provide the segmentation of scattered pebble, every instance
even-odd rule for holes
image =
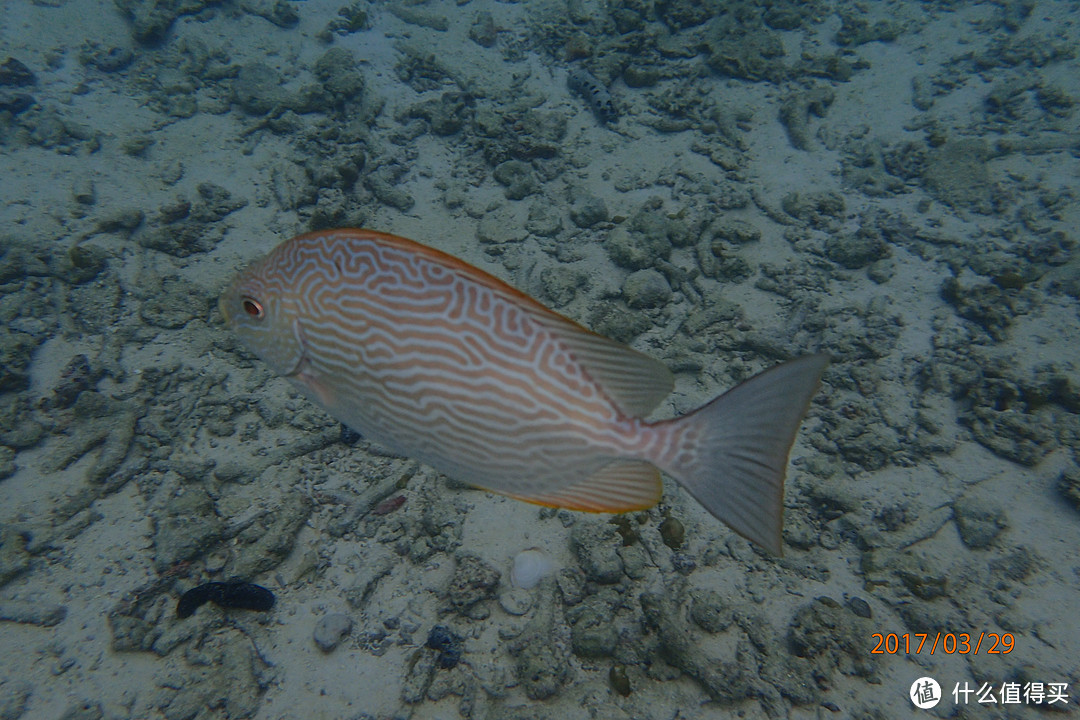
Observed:
[[[533,594],[528,590],[520,588],[513,588],[504,592],[499,595],[499,603],[501,608],[509,615],[520,616],[525,614],[533,607]]]
[[[857,597],[851,597],[846,600],[847,607],[858,617],[869,619],[872,617],[872,613],[870,605],[864,599]]]
[[[631,694],[632,688],[627,674],[625,665],[619,664],[614,664],[609,671],[609,680],[613,689],[621,696],[626,697]]]
[[[658,271],[654,269],[645,269],[631,273],[623,283],[623,294],[628,306],[632,308],[657,308],[667,304],[671,299],[672,291],[668,280]]]
[[[322,617],[317,623],[313,635],[314,642],[320,650],[326,653],[332,652],[351,631],[353,626],[352,618],[348,615],[343,613],[332,613]]]
[[[530,589],[536,586],[543,578],[552,574],[556,568],[554,561],[540,548],[533,547],[519,552],[514,558],[511,573],[511,582],[516,588]]]
[[[677,518],[669,517],[663,521],[659,527],[659,531],[665,545],[672,549],[677,551],[682,547],[685,537],[685,530],[681,522]]]
[[[379,516],[388,514],[398,509],[403,506],[406,500],[405,495],[396,495],[396,496],[385,499],[374,506],[371,511],[373,515]]]
[[[719,592],[709,589],[698,589],[690,592],[691,602],[689,615],[692,621],[708,633],[718,633],[728,628],[734,620],[734,612],[730,604]]]

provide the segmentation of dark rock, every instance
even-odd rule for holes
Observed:
[[[609,216],[608,210],[603,200],[590,194],[578,196],[570,210],[570,218],[578,227],[587,228],[608,220]]]
[[[601,584],[609,584],[617,582],[623,577],[623,563],[618,551],[622,541],[615,527],[608,523],[577,522],[573,527],[570,540],[583,570],[588,579]]]
[[[656,308],[664,306],[671,300],[672,292],[670,285],[665,277],[658,271],[650,268],[637,271],[628,275],[623,284],[622,292],[628,306],[632,308]]]
[[[289,29],[295,27],[299,24],[299,14],[293,4],[284,0],[244,0],[241,4],[244,10],[252,14],[263,18],[280,28]]]
[[[458,92],[447,92],[435,100],[420,104],[418,114],[429,121],[431,132],[438,136],[449,136],[458,132],[470,118],[473,110],[473,104],[471,96]]]
[[[735,245],[742,245],[759,241],[761,237],[761,231],[754,224],[738,219],[729,219],[714,223],[711,228],[714,243],[718,241],[726,242]]]
[[[621,304],[608,301],[601,301],[593,306],[588,318],[588,325],[594,332],[622,343],[628,343],[651,327],[653,323],[642,313],[627,313],[625,309]]]
[[[533,700],[545,700],[557,695],[571,675],[571,668],[567,660],[547,639],[537,637],[535,642],[531,643],[521,650],[516,658],[514,669],[527,697]]]
[[[189,485],[177,492],[153,518],[153,535],[155,566],[161,573],[178,562],[195,558],[220,541],[225,530],[225,524],[216,514],[213,501],[203,488],[197,485]]]
[[[820,118],[824,117],[827,109],[836,98],[832,89],[825,85],[807,90],[801,90],[790,95],[781,103],[779,114],[782,123],[787,131],[791,145],[796,149],[807,151],[811,149],[810,117],[815,116]]]
[[[266,572],[278,566],[292,553],[296,543],[296,536],[305,525],[313,510],[313,502],[308,496],[298,492],[291,492],[278,499],[274,512],[262,517],[236,536],[237,543],[233,546],[234,553],[229,566],[230,575],[240,577],[252,577]]]
[[[0,91],[0,111],[4,111],[9,112],[14,115],[18,115],[33,106],[35,102],[34,97],[26,93],[22,93],[6,91]]]
[[[1006,515],[1002,509],[977,498],[960,497],[953,504],[954,519],[964,544],[973,549],[981,549],[990,546],[1008,526]]]
[[[61,373],[60,382],[53,388],[54,406],[60,408],[72,407],[81,392],[92,388],[101,377],[103,373],[94,371],[86,355],[78,354],[69,361]]]
[[[646,625],[655,631],[664,660],[696,680],[716,703],[731,704],[749,697],[755,693],[755,678],[741,667],[738,661],[728,662],[709,657],[703,652],[698,642],[700,633],[694,631],[682,617],[677,600],[669,593],[644,593],[639,597]]]
[[[631,683],[627,674],[625,665],[619,664],[614,664],[609,671],[609,681],[613,689],[621,696],[626,697],[630,695],[632,691]]]
[[[837,669],[843,674],[871,677],[876,673],[877,664],[875,658],[866,651],[866,641],[872,631],[866,619],[858,616],[831,598],[820,597],[799,608],[792,619],[788,630],[788,641],[795,655],[813,661],[817,673],[827,678]]]
[[[714,590],[706,589],[694,589],[690,594],[691,601],[689,615],[691,620],[705,631],[711,633],[718,633],[726,629],[732,624],[734,617],[733,609],[720,593]]]
[[[1002,581],[1008,581],[1008,583],[1016,583],[1025,581],[1038,569],[1039,559],[1032,551],[1022,546],[1015,549],[1004,557],[991,561],[989,567],[991,574]]]
[[[789,73],[782,60],[785,53],[783,43],[778,33],[769,30],[762,25],[753,22],[741,23],[728,14],[710,25],[704,39],[708,53],[706,64],[716,72],[722,75],[752,81],[779,81]],[[702,3],[701,8],[708,7]]]
[[[840,235],[830,235],[825,242],[825,254],[831,260],[848,269],[859,269],[867,266],[890,255],[890,248],[877,231],[872,227],[865,227],[856,233]]]
[[[131,24],[132,37],[138,42],[148,44],[161,43],[165,38],[173,22],[181,16],[197,14],[207,8],[221,3],[221,0],[114,0],[117,7]]]
[[[924,554],[913,551],[907,551],[897,556],[896,565],[893,571],[911,593],[922,600],[929,600],[946,595],[947,579],[945,572],[939,568],[937,563]]]
[[[286,95],[281,86],[283,81],[279,73],[263,63],[253,62],[242,67],[233,85],[233,98],[237,105],[246,112],[252,115],[262,115],[285,103]]]
[[[783,198],[781,202],[782,208],[786,213],[807,223],[813,227],[821,229],[827,229],[832,221],[840,219],[844,215],[846,207],[843,197],[839,193],[832,191],[815,191],[802,193],[790,193]]]
[[[17,59],[9,56],[6,61],[0,65],[0,86],[15,87],[24,87],[36,84],[36,78],[27,66]]]
[[[470,553],[460,553],[457,558],[456,568],[447,591],[448,600],[456,610],[470,617],[476,617],[478,609],[476,606],[483,601],[494,596],[501,576],[500,572],[484,561],[480,557]]]
[[[424,646],[438,652],[437,663],[440,668],[451,669],[457,665],[463,652],[464,641],[460,636],[450,630],[445,626],[439,625],[432,628]]]
[[[196,187],[199,195],[199,201],[192,206],[191,217],[195,220],[206,222],[215,222],[221,220],[229,214],[247,205],[247,200],[233,197],[229,191],[223,187],[209,182],[203,182]]]
[[[685,576],[690,574],[696,570],[697,566],[696,560],[691,556],[682,552],[677,552],[672,554],[671,561],[673,569],[678,573]]]
[[[527,163],[517,160],[508,160],[498,165],[493,173],[496,180],[505,187],[505,194],[508,199],[520,200],[537,191],[538,186],[531,168]]]
[[[653,266],[657,259],[666,259],[671,255],[672,245],[666,234],[634,232],[620,224],[608,234],[605,246],[610,257],[619,266],[634,270],[643,269]]]
[[[357,68],[357,62],[352,52],[341,47],[334,47],[327,51],[315,64],[314,73],[322,83],[325,90],[335,97],[339,103],[359,99],[365,87],[365,80]]]
[[[1076,510],[1080,511],[1080,472],[1074,467],[1062,472],[1058,480],[1058,485],[1059,491],[1062,495]]]
[[[130,49],[117,46],[111,46],[107,48],[96,48],[81,59],[85,62],[103,72],[109,73],[122,71],[131,65],[134,60],[134,54]]]
[[[474,42],[483,47],[492,47],[495,43],[497,39],[497,30],[492,14],[486,11],[481,11],[476,14],[470,27],[468,35]]]
[[[639,65],[629,65],[623,72],[623,79],[627,86],[634,88],[652,87],[656,85],[661,78],[659,71],[650,67]]]
[[[841,13],[842,25],[835,37],[836,44],[845,47],[852,47],[872,42],[889,42],[896,39],[901,33],[902,27],[895,22],[887,19],[878,21],[872,24],[861,16],[846,13]]]
[[[611,603],[600,596],[592,596],[566,613],[571,626],[571,644],[575,654],[581,657],[588,658],[608,657],[614,653],[618,638],[618,631],[614,622],[614,609]]]
[[[1003,340],[1006,336],[1006,332],[1018,311],[1015,297],[1012,291],[1006,290],[992,283],[980,283],[965,287],[955,278],[949,278],[942,284],[941,295],[944,300],[954,307],[958,315],[981,326],[996,340]]]
[[[563,265],[559,265],[554,267],[546,268],[541,272],[540,277],[545,298],[553,307],[561,307],[572,301],[577,296],[578,291],[588,287],[588,274],[579,269]]]

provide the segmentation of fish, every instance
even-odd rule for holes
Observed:
[[[789,452],[829,360],[825,354],[812,354],[789,360],[747,379],[701,407],[677,418],[651,420],[647,417],[673,389],[673,375],[661,361],[588,330],[485,271],[434,248],[394,235],[368,229],[340,228],[309,232],[286,240],[237,275],[219,297],[220,312],[240,343],[325,411],[369,440],[465,483],[526,502],[581,511],[616,513],[647,509],[661,500],[664,471],[730,529],[774,554],[782,555],[783,495]]]

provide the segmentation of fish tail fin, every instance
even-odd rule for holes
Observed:
[[[788,456],[799,426],[819,385],[821,376],[828,363],[827,356],[818,354],[798,358],[755,375],[688,415],[668,421],[673,436],[667,462],[657,462],[659,466],[674,477],[712,514],[741,535],[777,555],[782,554],[783,493]]]

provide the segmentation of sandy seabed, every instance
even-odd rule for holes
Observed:
[[[1080,516],[1077,226],[1080,9],[1068,2],[554,3],[106,2],[48,0],[0,4],[0,314],[0,720],[71,718],[910,718],[909,687],[922,676],[941,683],[940,717],[1031,717],[1039,705],[1072,710],[1077,702]],[[783,559],[771,557],[731,533],[670,481],[658,508],[620,519],[546,510],[472,489],[360,441],[344,442],[340,427],[237,345],[217,315],[216,296],[239,268],[296,232],[335,225],[364,225],[426,242],[489,271],[570,317],[661,359],[677,374],[676,391],[656,416],[682,415],[753,373],[789,357],[822,350],[835,358],[791,455]],[[200,583],[235,578],[260,584],[277,595],[270,613],[203,606],[187,619],[176,618],[177,598]],[[535,546],[555,571],[528,590],[511,583],[512,558]],[[352,626],[327,653],[312,639],[345,621]],[[592,80],[572,91],[566,76],[576,68]]]

